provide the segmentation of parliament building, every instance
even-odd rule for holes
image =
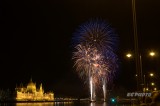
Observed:
[[[36,83],[33,83],[32,80],[33,79],[31,79],[27,86],[28,87],[23,87],[22,85],[19,87],[17,87],[15,88],[16,92],[16,100],[19,101],[53,101],[54,99],[54,93],[52,92],[44,93],[44,91],[41,83],[38,90],[36,87]]]

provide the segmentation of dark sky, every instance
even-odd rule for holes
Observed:
[[[0,69],[1,73],[0,78],[0,88],[9,88],[14,89],[17,83],[18,86],[21,82],[25,84],[29,81],[31,77],[38,85],[42,82],[46,90],[52,90],[58,95],[83,96],[88,94],[87,88],[83,83],[75,72],[74,73],[73,62],[71,58],[72,54],[72,49],[70,48],[71,42],[71,38],[74,32],[78,26],[89,19],[98,17],[103,19],[109,22],[116,30],[118,34],[120,39],[120,43],[118,52],[117,52],[120,59],[120,68],[117,74],[115,81],[115,86],[121,86],[132,91],[135,87],[134,83],[135,81],[134,75],[135,71],[134,59],[128,61],[124,56],[126,52],[130,51],[134,52],[133,34],[132,19],[131,0],[18,0],[5,0],[0,2],[0,24],[1,28],[0,33],[0,38],[1,42],[0,49],[1,54],[0,57]],[[143,65],[143,69],[145,73],[149,73],[153,69],[158,76],[160,68],[157,66],[160,66],[160,61],[158,56],[152,60],[147,54],[150,50],[154,50],[160,52],[159,46],[160,46],[159,38],[160,28],[160,0],[136,0],[137,17],[139,44],[140,51],[142,55]]]

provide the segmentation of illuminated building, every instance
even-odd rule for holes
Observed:
[[[16,92],[16,100],[19,101],[53,101],[54,99],[54,94],[53,92],[45,93],[44,92],[43,87],[42,89],[42,85],[41,83],[39,89],[36,88],[36,83],[33,83],[32,80],[33,79],[31,79],[27,86],[28,87],[23,87],[22,85],[19,87],[17,87],[15,88]]]

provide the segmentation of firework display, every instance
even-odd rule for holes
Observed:
[[[75,60],[75,64],[74,65],[76,68],[76,70],[82,79],[89,82],[90,88],[91,100],[94,100],[95,98],[95,91],[96,87],[102,85],[102,87],[104,95],[104,100],[106,99],[106,95],[107,83],[111,82],[114,75],[118,67],[117,63],[117,59],[118,59],[115,53],[115,51],[117,48],[117,36],[112,29],[109,24],[108,24],[104,21],[96,19],[97,20],[91,20],[81,25],[77,31],[75,33],[73,37],[74,47],[75,51],[73,53],[73,59]]]

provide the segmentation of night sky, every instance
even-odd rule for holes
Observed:
[[[38,85],[42,82],[45,90],[47,91],[52,90],[55,92],[55,95],[78,96],[82,97],[88,94],[88,86],[85,86],[82,81],[78,76],[73,67],[71,40],[73,34],[79,25],[92,18],[100,18],[109,22],[119,36],[120,43],[119,46],[119,50],[117,51],[120,61],[119,65],[120,67],[117,73],[116,77],[114,81],[114,86],[122,87],[128,90],[135,90],[135,62],[133,57],[131,60],[126,59],[125,53],[129,51],[134,52],[134,49],[132,19],[131,0],[18,0],[5,0],[0,2],[0,27],[1,25],[0,32],[0,53],[1,51],[0,60],[0,88],[3,89],[10,88],[8,89],[13,89],[21,83],[27,84],[32,76],[33,81]],[[160,43],[159,39],[160,31],[160,0],[136,0],[137,18],[138,31],[139,41],[139,48],[142,56],[143,70],[146,74],[152,71],[156,72],[157,78],[160,76],[159,71],[160,61],[160,56],[158,56],[151,58],[147,56],[149,51],[153,50],[160,54]]]

